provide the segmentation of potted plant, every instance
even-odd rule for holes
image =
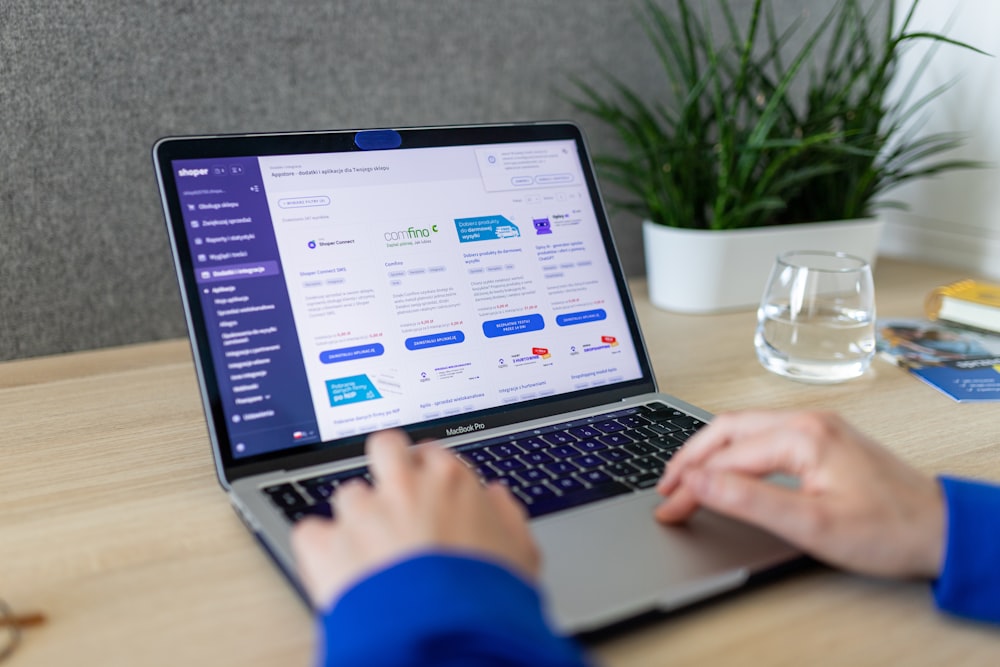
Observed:
[[[952,169],[980,166],[969,161],[937,159],[960,144],[961,136],[950,132],[916,137],[909,130],[914,116],[947,87],[912,101],[913,84],[923,71],[926,59],[904,86],[893,80],[900,52],[918,40],[978,50],[936,33],[910,30],[917,0],[899,22],[892,2],[863,9],[858,0],[840,0],[790,55],[792,37],[799,36],[803,18],[779,29],[770,0],[754,0],[746,29],[739,28],[728,0],[712,1],[726,27],[722,36],[714,34],[708,18],[709,1],[674,0],[672,13],[647,0],[638,13],[665,74],[668,94],[661,100],[639,93],[608,72],[602,73],[609,93],[574,77],[575,94],[570,99],[576,109],[611,126],[624,145],[624,154],[597,156],[599,174],[626,194],[611,203],[644,219],[643,228],[651,301],[664,308],[686,312],[708,312],[756,304],[775,254],[789,249],[837,249],[874,259],[881,223],[872,217],[877,206],[893,206],[882,195],[902,182]],[[888,11],[886,32],[872,28],[876,11]]]

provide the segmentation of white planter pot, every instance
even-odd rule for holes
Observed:
[[[842,251],[865,259],[874,264],[883,223],[876,218],[849,221],[809,223],[737,230],[699,230],[672,228],[645,221],[643,227],[646,266],[650,300],[654,305],[667,310],[685,313],[709,313],[757,306],[775,258],[778,254],[793,250]]]

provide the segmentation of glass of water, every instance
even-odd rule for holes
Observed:
[[[836,383],[860,376],[867,370],[875,351],[875,305],[871,268],[865,260],[843,253],[815,251],[793,251],[777,256],[758,310],[758,321],[754,341],[758,359],[765,368],[784,377],[812,383]]]

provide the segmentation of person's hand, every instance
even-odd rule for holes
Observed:
[[[438,549],[484,557],[503,563],[531,580],[537,576],[540,564],[539,554],[528,527],[524,509],[501,484],[482,485],[472,471],[451,453],[434,444],[411,446],[408,436],[399,430],[373,433],[367,441],[369,468],[375,480],[374,488],[361,481],[344,483],[333,495],[335,519],[331,521],[307,517],[293,529],[292,542],[302,581],[316,609],[327,609],[352,583],[391,563],[421,551]]]
[[[765,528],[817,558],[833,565],[869,575],[936,578],[942,565],[944,532],[944,506],[938,482],[915,470],[832,414],[812,412],[800,413],[748,412],[722,415],[690,439],[667,466],[657,488],[666,498],[655,511],[656,518],[665,523],[681,522],[702,506]],[[762,479],[772,473],[783,473],[799,479],[798,489],[783,487]]]

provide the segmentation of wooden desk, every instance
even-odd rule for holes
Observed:
[[[215,479],[187,342],[166,342],[0,364],[0,594],[17,609],[45,611],[48,625],[28,631],[10,665],[309,665],[314,633],[309,615],[231,511]],[[1000,629],[954,621],[935,613],[926,584],[876,581],[817,568],[600,641],[592,651],[606,665],[909,665],[995,665],[1000,652]],[[761,406],[834,408],[924,470],[1000,478],[1000,404],[959,405],[879,359],[865,377],[843,385],[823,387],[798,384],[766,373],[757,363],[752,347],[753,312],[710,316],[678,316],[650,308],[642,281],[634,282],[635,299],[663,389],[713,411]],[[875,274],[881,316],[919,316],[922,296],[936,284],[963,277],[960,271],[933,269],[883,258]]]

